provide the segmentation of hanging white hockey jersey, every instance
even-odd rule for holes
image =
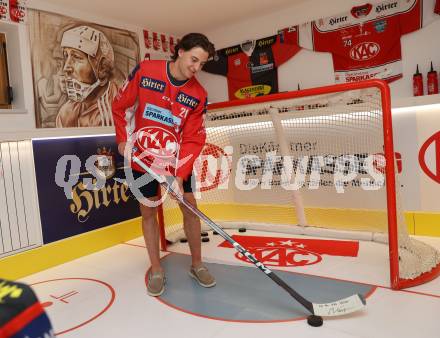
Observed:
[[[390,82],[402,77],[401,50],[400,39],[402,35],[413,32],[433,21],[436,17],[434,8],[438,9],[440,0],[390,0],[375,4],[368,4],[354,7],[348,12],[303,24],[300,28],[300,34],[299,43],[301,47],[321,52],[328,52],[332,54],[335,77],[335,83],[354,82],[374,78],[384,79]]]

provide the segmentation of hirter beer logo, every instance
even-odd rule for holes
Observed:
[[[97,153],[96,162],[95,160],[95,165],[97,169],[97,172],[102,178],[107,179],[112,178],[116,171],[115,158],[115,156],[113,152],[105,147],[102,148],[98,148]]]
[[[363,42],[355,45],[350,51],[350,56],[353,60],[360,61],[364,61],[369,60],[375,57],[379,54],[380,50],[380,45],[374,42]]]
[[[164,158],[175,158],[177,153],[178,145],[176,137],[170,132],[162,128],[158,127],[144,127],[137,132],[137,145],[142,153],[145,153],[154,157]]]

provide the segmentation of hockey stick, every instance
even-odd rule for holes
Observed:
[[[343,315],[360,310],[366,305],[366,301],[362,295],[356,294],[343,299],[328,303],[312,303],[299,294],[274,273],[258,260],[254,256],[231,237],[219,226],[198,209],[189,203],[180,193],[175,191],[166,181],[165,178],[157,174],[143,162],[135,156],[132,156],[133,161],[137,163],[142,168],[150,175],[173,196],[188,209],[202,220],[215,231],[226,240],[233,245],[236,250],[246,257],[257,267],[262,271],[277,284],[287,292],[298,302],[308,310],[311,314],[321,316],[336,316]]]

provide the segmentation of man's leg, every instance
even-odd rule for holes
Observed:
[[[140,209],[142,217],[142,224],[143,234],[147,249],[151,264],[151,273],[162,272],[163,270],[160,263],[159,232],[159,226],[157,220],[157,207],[150,207],[141,203],[140,204]],[[150,200],[157,200],[157,196],[156,198],[150,198]]]
[[[192,257],[192,265],[189,274],[193,278],[203,287],[213,287],[216,283],[215,279],[208,270],[202,263],[201,254],[201,226],[200,219],[184,206],[179,204],[183,215],[184,223],[184,229],[190,249]],[[185,199],[193,206],[197,207],[193,193],[184,193]]]
[[[202,266],[201,255],[201,226],[200,219],[184,206],[182,204],[178,204],[181,210],[183,215],[183,221],[184,231],[187,238],[191,253],[192,257],[192,266],[196,268]],[[192,205],[196,207],[197,206],[195,198],[192,192],[188,193],[184,193],[184,198]]]
[[[164,272],[161,266],[160,262],[159,231],[159,227],[157,219],[156,207],[150,207],[140,203],[140,208],[142,216],[142,223],[143,233],[147,249],[151,264],[151,270],[148,276],[148,280],[147,291],[150,296],[159,296],[165,291],[165,279]],[[152,201],[154,198],[150,198]]]

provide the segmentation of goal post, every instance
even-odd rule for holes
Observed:
[[[408,225],[401,202],[400,187],[396,171],[389,86],[384,81],[371,80],[362,82],[335,85],[209,105],[205,121],[207,136],[206,145],[194,164],[195,194],[199,208],[211,218],[225,228],[241,228],[292,234],[375,241],[389,246],[390,285],[394,289],[405,288],[427,282],[440,274],[440,253],[430,246],[408,235]],[[169,241],[174,242],[184,237],[181,214],[175,202],[166,198],[161,207],[160,223],[163,228],[162,243]]]

